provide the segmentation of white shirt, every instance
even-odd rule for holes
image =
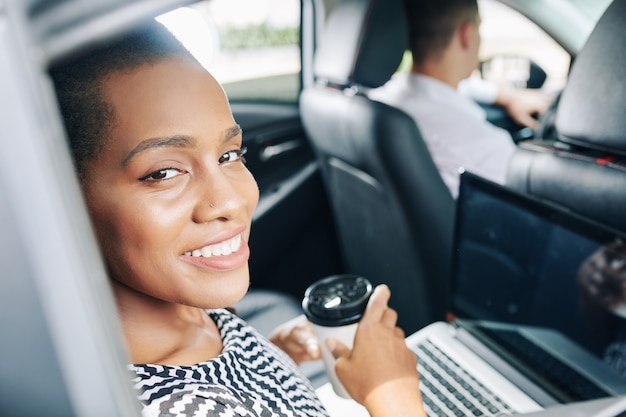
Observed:
[[[460,167],[499,183],[504,183],[508,162],[516,147],[508,131],[497,127],[488,122],[484,110],[470,98],[460,93],[452,87],[436,79],[410,72],[396,74],[384,85],[370,91],[369,97],[373,99],[401,109],[413,117],[431,153],[433,160],[452,195],[456,198],[458,194]]]
[[[473,76],[461,81],[458,86],[457,89],[460,93],[471,98],[476,101],[486,104],[494,104],[497,98],[499,91],[499,89],[496,83],[480,78]]]

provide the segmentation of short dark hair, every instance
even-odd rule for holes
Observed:
[[[155,21],[151,21],[137,27],[132,31],[124,34],[99,47],[72,59],[55,65],[49,71],[55,87],[58,102],[62,115],[76,169],[82,179],[85,163],[97,156],[104,145],[115,122],[114,108],[103,97],[101,89],[104,81],[112,73],[136,68],[142,65],[154,63],[170,57],[178,56],[193,59],[192,55],[165,27]]]
[[[452,35],[459,25],[467,21],[478,22],[479,14],[477,0],[404,0],[405,7],[409,24],[410,48],[413,55],[413,62],[420,62],[431,54],[443,51],[450,42]]]

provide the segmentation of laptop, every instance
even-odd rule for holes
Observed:
[[[501,415],[532,412],[556,405],[582,401],[589,401],[626,394],[626,319],[619,309],[604,307],[594,297],[597,291],[583,289],[583,283],[597,283],[598,271],[592,267],[598,265],[599,256],[626,241],[626,235],[572,213],[559,206],[513,191],[465,171],[462,176],[457,204],[449,317],[447,321],[434,323],[407,337],[407,343],[418,357],[422,393],[429,416]],[[579,278],[590,272],[595,273],[596,280]],[[611,258],[612,267],[619,267],[621,260]]]

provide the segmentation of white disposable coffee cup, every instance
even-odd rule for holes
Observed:
[[[356,275],[343,274],[325,278],[311,285],[306,291],[302,303],[304,313],[312,324],[315,333],[322,346],[322,357],[329,380],[336,394],[344,398],[350,398],[349,394],[336,376],[335,367],[335,359],[326,347],[325,341],[329,338],[337,339],[349,347],[352,348],[357,327],[372,292],[372,285],[366,278]]]

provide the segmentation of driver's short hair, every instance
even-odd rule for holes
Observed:
[[[455,30],[463,23],[469,21],[479,23],[479,12],[477,0],[404,0],[409,25],[410,47],[414,62],[421,62],[427,57],[441,52],[447,47]]]

